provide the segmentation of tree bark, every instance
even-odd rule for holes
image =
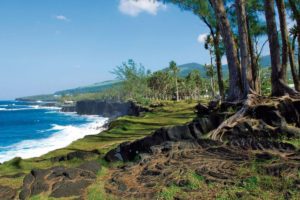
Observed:
[[[294,95],[298,94],[295,91],[287,86],[284,81],[281,72],[282,68],[280,60],[280,48],[278,36],[277,32],[277,28],[275,15],[274,0],[266,0],[264,1],[265,5],[265,14],[267,25],[267,29],[269,41],[269,45],[271,57],[272,71],[271,75],[272,91],[272,96],[282,96],[286,94]]]
[[[286,18],[286,13],[284,0],[276,0],[278,11],[280,23],[281,36],[282,46],[282,68],[280,72],[283,80],[285,83],[287,80],[287,74],[288,56],[288,30]]]
[[[300,52],[299,54],[300,50],[300,12],[297,7],[296,4],[295,0],[289,0],[289,3],[294,16],[296,20],[298,37],[298,74],[299,72],[298,76],[300,80]]]
[[[176,76],[175,80],[176,88],[176,101],[179,101],[179,97],[178,84],[178,80]]]
[[[298,71],[299,75],[299,79],[300,77],[300,31],[298,34],[298,38],[297,36],[298,40],[298,69],[299,73]],[[300,25],[298,25],[299,26],[300,28]]]
[[[240,54],[241,58],[242,76],[242,80],[244,96],[247,97],[251,90],[253,91],[254,87],[251,64],[250,55],[248,47],[249,47],[248,41],[248,32],[246,20],[245,0],[236,0],[235,3],[237,14],[238,24],[239,40]]]
[[[259,67],[257,61],[256,63],[257,57],[256,53],[255,55],[254,47],[250,31],[251,30],[249,20],[247,16],[246,17],[247,26],[248,32],[248,39],[249,51],[251,60],[252,76],[253,81],[254,85],[254,89],[256,93],[260,94],[260,88],[259,71]]]
[[[217,75],[218,81],[219,93],[221,97],[222,101],[225,100],[224,82],[223,81],[222,66],[221,57],[222,57],[221,53],[220,44],[220,29],[218,23],[217,24],[215,29],[217,29],[214,31],[213,27],[204,16],[201,16],[202,21],[207,25],[210,30],[210,33],[213,38],[214,51],[215,57],[215,61],[217,69]]]
[[[224,5],[223,0],[210,0],[215,12],[219,25],[224,42],[224,44],[226,51],[226,55],[228,63],[229,73],[229,91],[228,95],[227,100],[232,101],[236,101],[244,98],[241,77],[241,72],[240,65],[238,59],[237,50],[233,35],[229,21],[226,12]]]
[[[290,42],[288,45],[289,51],[289,58],[291,70],[294,84],[295,90],[300,91],[300,83],[295,64],[295,55],[292,47],[291,46]]]
[[[218,29],[216,32],[216,35],[214,39],[215,58],[215,59],[217,70],[218,83],[219,91],[222,100],[224,100],[225,99],[224,86],[222,70],[222,66],[220,44],[220,34]]]

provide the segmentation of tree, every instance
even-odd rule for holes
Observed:
[[[288,35],[288,31],[286,19],[286,13],[284,0],[276,0],[277,8],[279,16],[280,22],[281,39],[282,49],[281,47],[282,51],[281,50],[282,56],[281,60],[282,64],[282,68],[280,72],[281,74],[281,76],[284,82],[286,82],[287,78],[287,73],[288,59],[289,55],[288,52],[289,46]]]
[[[245,5],[246,9],[246,20],[248,32],[248,38],[249,52],[251,60],[252,75],[252,79],[254,84],[254,88],[255,92],[259,93],[261,92],[260,87],[261,84],[259,76],[260,76],[259,62],[260,56],[266,42],[261,46],[259,48],[259,38],[264,35],[266,34],[266,26],[264,22],[260,16],[259,12],[264,11],[264,7],[263,0],[247,0]]]
[[[207,77],[211,78],[210,79],[211,94],[212,98],[216,97],[215,96],[215,88],[214,81],[215,83],[214,78],[215,72],[213,62],[213,44],[212,40],[213,40],[211,36],[209,35],[208,35],[205,41],[205,49],[209,50],[210,54],[211,61],[210,65],[205,65],[206,73]]]
[[[272,96],[282,96],[286,94],[295,95],[296,93],[293,89],[289,88],[285,83],[282,71],[282,68],[280,56],[280,48],[277,30],[275,15],[274,0],[265,0],[265,16],[267,24],[267,28],[269,41],[269,45],[271,57],[272,72],[271,74],[272,92]]]
[[[247,96],[251,90],[254,91],[255,87],[255,85],[253,81],[253,76],[251,65],[251,61],[249,51],[249,46],[248,41],[249,43],[248,35],[248,31],[247,27],[246,16],[245,1],[243,0],[236,0],[235,3],[236,8],[237,12],[238,25],[239,37],[239,46],[241,59],[242,75],[242,80],[244,96]]]
[[[295,37],[294,36],[293,44],[294,46],[295,39],[298,38],[298,68],[299,66],[298,73],[298,78],[300,79],[300,46],[300,11],[299,4],[300,4],[299,0],[289,0],[289,4],[292,11],[293,16],[291,16],[295,19],[296,23],[296,24],[292,30]],[[293,50],[295,51],[294,47]]]
[[[278,10],[280,22],[281,35],[282,43],[282,61],[283,69],[282,71],[284,79],[286,80],[287,72],[288,58],[290,65],[293,79],[295,90],[300,91],[300,83],[295,63],[295,55],[294,50],[290,41],[289,38],[288,28],[286,20],[286,13],[285,2],[282,0],[276,0],[276,2]]]
[[[185,10],[189,10],[193,12],[195,15],[199,16],[200,20],[207,26],[210,32],[210,36],[212,37],[212,40],[215,58],[215,64],[217,69],[217,73],[219,92],[222,99],[223,101],[225,98],[224,83],[223,79],[222,68],[222,62],[221,62],[223,54],[221,37],[220,32],[220,27],[219,29],[217,18],[215,17],[215,13],[213,8],[208,0],[185,0],[187,1],[179,0],[163,0],[161,1],[168,2],[178,5],[181,8]]]
[[[175,81],[176,97],[176,101],[179,101],[179,97],[178,84],[178,74],[180,70],[177,66],[177,65],[175,61],[171,61],[169,64],[169,69],[173,72],[173,76]]]
[[[211,4],[214,9],[215,13],[221,32],[221,34],[223,39],[228,63],[229,73],[229,90],[227,99],[231,101],[234,101],[239,100],[244,98],[243,91],[241,76],[241,71],[238,57],[236,44],[234,38],[231,28],[230,23],[227,16],[223,0],[210,0]]]
[[[169,71],[169,70],[165,71],[159,71],[155,72],[149,77],[148,82],[149,88],[151,89],[155,99],[158,99],[167,100],[170,93],[171,77]]]
[[[211,95],[213,99],[215,96],[215,92],[214,77],[215,73],[214,68],[214,66],[210,64],[208,65],[206,64],[205,66],[207,78],[208,76],[210,79],[210,81]]]
[[[200,72],[197,70],[192,70],[187,76],[185,80],[186,89],[189,97],[192,99],[198,99],[200,94],[200,89],[202,85],[202,81],[201,79]]]
[[[147,85],[147,79],[149,74],[148,74],[143,65],[135,63],[132,59],[131,59],[126,62],[122,63],[122,65],[116,67],[112,72],[116,77],[118,79],[123,82],[122,83],[122,90],[120,91],[122,96],[126,99],[135,99],[135,100],[147,97],[149,93],[149,89]]]

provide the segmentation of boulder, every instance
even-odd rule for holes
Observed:
[[[79,150],[69,153],[66,155],[59,156],[51,158],[51,161],[54,162],[59,162],[72,160],[74,159],[85,160],[95,156],[99,156],[100,154],[98,150],[86,151]]]
[[[88,100],[84,100],[82,101],[78,101],[76,104],[76,112],[81,115],[100,115],[104,117],[107,117],[112,118],[127,115],[137,116],[142,112],[148,111],[147,109],[137,105],[135,103],[131,102],[116,102],[106,101]]]
[[[99,163],[95,161],[90,161],[85,163],[84,163],[78,167],[73,168],[59,167],[54,167],[49,169],[39,170],[33,170],[24,178],[23,183],[19,197],[22,200],[28,199],[32,196],[37,195],[43,193],[50,194],[51,197],[59,198],[66,197],[81,196],[86,188],[93,183],[97,176],[96,175],[101,167]]]

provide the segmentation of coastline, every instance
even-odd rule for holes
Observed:
[[[53,106],[48,104],[40,105],[40,102],[31,102],[33,103],[38,103],[27,108],[19,109],[15,109],[5,110],[11,112],[15,111],[45,109],[50,110],[44,113],[61,113],[67,116],[69,115],[76,118],[85,118],[86,123],[74,124],[70,124],[62,125],[52,124],[50,129],[42,130],[38,130],[41,132],[50,132],[52,133],[43,138],[24,140],[18,142],[11,145],[6,146],[2,147],[2,151],[0,153],[0,163],[5,163],[17,158],[26,159],[34,158],[42,156],[52,151],[67,147],[72,143],[89,135],[95,135],[101,133],[107,129],[107,124],[110,118],[105,118],[100,116],[94,115],[79,115],[75,113],[65,112],[61,112],[62,107]]]
[[[98,177],[89,188],[87,188],[86,198],[90,197],[92,198],[96,194],[93,192],[105,194],[101,184],[102,175],[105,175],[110,168],[109,164],[105,161],[104,157],[106,153],[115,148],[121,143],[134,141],[149,135],[154,131],[163,127],[184,124],[191,121],[196,116],[194,109],[196,102],[191,103],[177,102],[168,102],[162,107],[156,107],[150,112],[146,112],[138,116],[124,116],[112,119],[104,125],[107,129],[99,134],[86,136],[83,138],[75,141],[66,147],[52,151],[39,157],[27,159],[14,159],[0,165],[0,187],[5,191],[11,191],[13,197],[17,197],[24,193],[20,193],[23,187],[27,186],[23,184],[27,176],[40,170],[44,172],[51,169],[56,170],[62,169],[62,167],[72,170],[91,162],[98,163],[102,166],[101,171],[97,176]],[[47,195],[41,194],[39,195],[40,199],[47,199]]]

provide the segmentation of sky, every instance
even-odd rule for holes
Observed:
[[[171,60],[175,60],[179,64],[197,62],[202,64],[209,63],[209,54],[204,48],[203,40],[208,31],[206,27],[198,17],[187,11],[181,11],[177,6],[146,0],[140,0],[138,2],[131,0],[21,0],[1,0],[0,5],[0,99],[12,99],[25,96],[52,93],[59,90],[68,89],[113,79],[115,78],[111,71],[123,62],[132,59],[142,64],[148,69],[155,71],[166,67]]]
[[[128,0],[8,0],[1,0],[0,6],[0,99],[12,99],[23,96],[52,93],[56,91],[114,79],[114,75],[110,73],[116,66],[129,59],[133,59],[137,62],[142,64],[148,69],[154,71],[167,66],[170,60],[174,60],[179,64],[192,62],[205,63],[209,62],[208,52],[204,50],[201,35],[208,32],[205,26],[196,16],[189,12],[180,10],[176,6],[150,2],[146,0],[136,2]]]

